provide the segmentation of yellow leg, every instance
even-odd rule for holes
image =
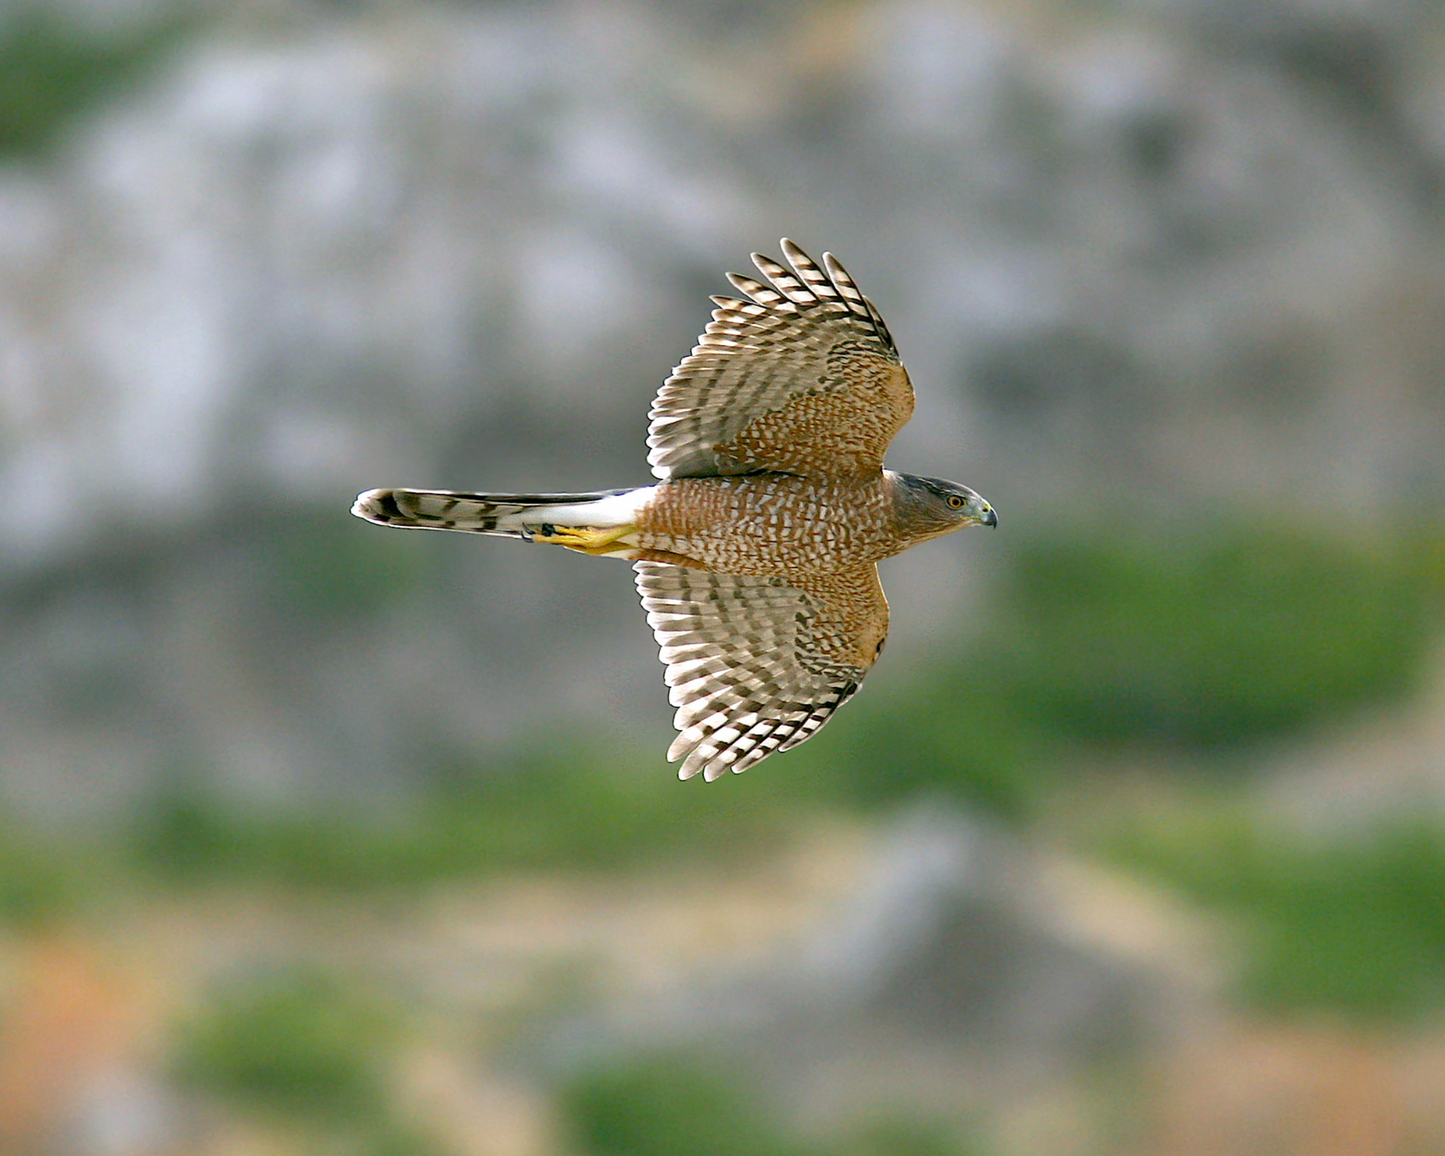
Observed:
[[[599,529],[543,525],[531,538],[534,543],[555,544],[591,555],[601,555],[616,552],[614,546],[619,540],[636,531],[638,527],[631,525]]]

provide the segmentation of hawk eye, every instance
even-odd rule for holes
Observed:
[[[950,507],[956,509],[960,508],[965,504],[962,498],[956,495],[953,495],[948,498],[948,503]]]

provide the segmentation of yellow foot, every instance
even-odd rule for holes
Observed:
[[[631,525],[601,529],[555,526],[544,524],[531,536],[534,543],[555,544],[587,554],[598,555],[619,552],[615,545],[619,540],[636,531],[638,527]]]

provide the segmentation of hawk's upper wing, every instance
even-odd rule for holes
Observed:
[[[829,575],[805,591],[781,578],[717,573],[642,560],[634,565],[639,593],[661,649],[678,735],[668,751],[668,760],[684,759],[678,775],[685,780],[701,771],[709,782],[730,769],[739,773],[775,751],[788,749],[813,735],[857,688],[881,648],[887,628],[887,605],[873,564]]]
[[[713,297],[717,307],[698,345],[665,382],[650,409],[649,462],[659,478],[740,474],[768,470],[825,478],[854,476],[878,471],[887,445],[913,412],[913,390],[894,343],[878,312],[831,254],[824,253],[822,269],[786,238],[781,243],[792,270],[756,253],[752,259],[771,284],[729,273],[729,281],[752,300]]]

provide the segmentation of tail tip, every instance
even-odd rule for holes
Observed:
[[[365,520],[384,525],[392,523],[402,516],[393,491],[384,489],[372,489],[358,495],[351,508],[352,514]]]

